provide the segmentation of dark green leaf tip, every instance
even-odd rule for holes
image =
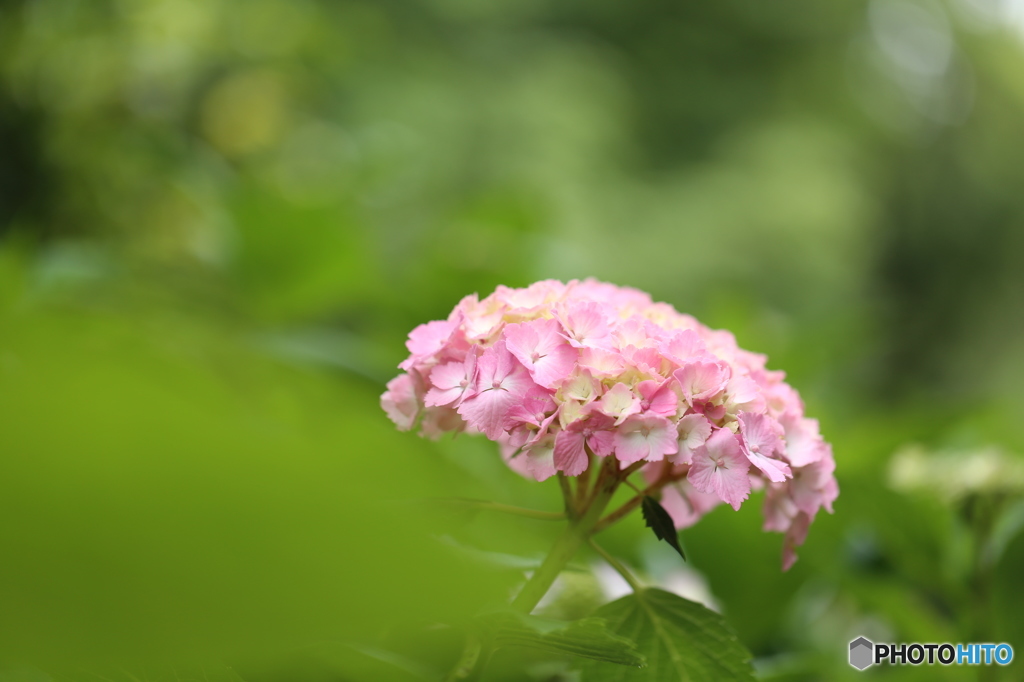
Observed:
[[[679,543],[678,536],[674,523],[670,515],[658,501],[649,495],[645,495],[642,501],[642,514],[647,526],[651,528],[658,539],[665,541],[673,547],[685,561],[686,558]]]

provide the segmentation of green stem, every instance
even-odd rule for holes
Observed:
[[[635,593],[643,589],[639,582],[627,568],[610,554],[601,547],[590,537],[589,542],[590,546],[611,566],[623,577]]]
[[[535,519],[557,521],[563,520],[567,518],[565,512],[549,512],[519,507],[492,502],[487,502],[481,501],[475,505],[481,509],[501,512]]]
[[[590,476],[595,464],[595,457],[590,451],[589,447],[585,445],[585,449],[588,457],[588,467],[577,476],[577,483],[576,492],[575,505],[578,509],[584,504],[590,485]]]
[[[470,634],[459,660],[449,675],[445,678],[445,682],[455,682],[468,679],[475,669],[480,658],[482,648],[482,644],[480,639],[474,635]]]
[[[631,473],[630,469],[619,471],[615,458],[607,458],[602,465],[596,481],[589,495],[585,494],[587,486],[579,484],[574,497],[565,477],[559,476],[559,481],[566,499],[566,515],[561,516],[569,518],[569,525],[560,536],[545,559],[513,601],[510,607],[525,614],[531,612],[548,591],[555,580],[583,544],[587,542],[620,483]],[[477,680],[482,673],[493,650],[493,644],[472,637],[467,642],[459,661],[445,681],[449,682]],[[486,508],[524,511],[491,503],[484,503]],[[552,518],[546,512],[533,512],[528,515],[540,518]]]
[[[562,492],[565,508],[565,515],[571,519],[577,515],[577,506],[574,501],[574,496],[568,478],[561,472],[557,472],[557,478]]]
[[[467,679],[473,671],[480,656],[480,639],[471,635],[464,648],[457,664],[450,675],[444,678],[444,682],[454,682]]]
[[[1000,504],[996,496],[976,494],[968,502],[968,518],[972,525],[973,545],[971,574],[969,583],[971,599],[971,627],[972,641],[987,642],[992,640],[993,604],[992,589],[994,577],[994,567],[987,555],[986,550],[990,542],[994,524]],[[979,670],[979,681],[986,682],[1000,678],[995,666],[982,666]]]
[[[670,467],[666,467],[659,478],[643,490],[639,490],[628,481],[625,483],[638,492],[636,497],[632,498],[620,507],[611,512],[597,523],[594,529],[595,534],[600,532],[619,521],[639,506],[645,496],[652,495],[667,485],[682,479],[686,475],[672,475]]]
[[[513,601],[511,607],[524,613],[531,612],[550,588],[554,581],[590,535],[612,497],[620,481],[619,477],[614,470],[614,461],[603,467],[588,505],[582,515],[572,520],[568,527],[558,539],[542,563]]]

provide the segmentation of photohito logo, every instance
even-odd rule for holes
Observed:
[[[851,642],[850,641],[849,661],[851,665],[861,671],[873,663],[873,643],[863,637],[859,637]]]
[[[926,644],[917,643],[905,644],[876,644],[861,636],[849,643],[849,664],[861,671],[874,664],[905,665],[919,665],[923,663],[947,665],[1008,665],[1013,659],[1013,648],[1006,643],[936,644],[932,643]]]

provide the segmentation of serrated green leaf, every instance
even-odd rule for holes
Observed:
[[[647,526],[652,528],[657,539],[667,541],[680,555],[685,560],[685,555],[678,541],[678,533],[670,515],[659,502],[652,497],[645,495],[642,501],[642,514]]]
[[[589,618],[570,622],[558,621],[520,614],[504,613],[494,618],[494,641],[497,646],[520,646],[534,648],[554,653],[565,654],[623,666],[641,667],[645,665],[644,657],[637,652],[636,644],[629,639],[609,631],[606,621],[600,618]]]
[[[701,605],[659,589],[645,589],[601,607],[595,614],[605,619],[611,632],[637,642],[637,650],[647,659],[647,668],[637,670],[583,660],[579,665],[583,682],[702,682],[708,680],[719,682],[750,682],[754,680],[750,654],[726,625],[722,617]]]

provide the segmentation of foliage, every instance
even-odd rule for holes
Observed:
[[[1018,493],[945,498],[888,483],[890,456],[913,442],[942,453],[999,450],[1017,462],[1024,451],[1023,412],[1024,194],[1020,192],[1024,105],[1019,26],[992,3],[914,0],[737,0],[723,3],[343,0],[96,0],[13,0],[0,6],[0,659],[0,680],[333,680],[444,679],[478,613],[504,603],[555,540],[562,524],[486,510],[439,520],[408,501],[456,497],[561,512],[558,484],[529,484],[507,471],[489,445],[467,438],[424,442],[395,433],[375,404],[415,324],[444,316],[464,293],[586,275],[638,287],[769,355],[769,368],[785,368],[834,445],[841,493],[834,516],[820,518],[791,573],[777,572],[778,538],[760,532],[758,508],[718,509],[683,534],[688,563],[655,539],[637,513],[602,534],[601,542],[645,583],[717,605],[765,680],[861,680],[845,660],[846,643],[858,635],[894,641],[1005,641],[1024,651],[1024,542]],[[585,548],[541,608],[566,620],[587,617],[620,592]],[[570,679],[571,658],[539,649],[504,647],[487,668],[490,680]],[[976,670],[925,667],[874,670],[880,680],[974,680]]]
[[[600,618],[589,618],[567,623],[549,621],[516,613],[497,622],[494,642],[498,646],[522,646],[535,648],[559,654],[565,654],[615,664],[641,668],[646,665],[645,658],[637,652],[637,645],[630,639],[616,636],[608,630],[606,622]]]
[[[747,651],[728,628],[720,616],[702,606],[665,591],[648,588],[601,607],[597,613],[608,620],[613,632],[629,636],[640,644],[639,648],[646,658],[649,666],[642,673],[592,663],[584,669],[584,681],[662,680],[669,682],[699,680],[746,681],[754,679]]]
[[[648,495],[644,495],[641,505],[642,514],[646,525],[651,528],[658,539],[666,542],[679,553],[680,557],[685,560],[685,554],[679,543],[677,531],[671,517],[658,501]]]

